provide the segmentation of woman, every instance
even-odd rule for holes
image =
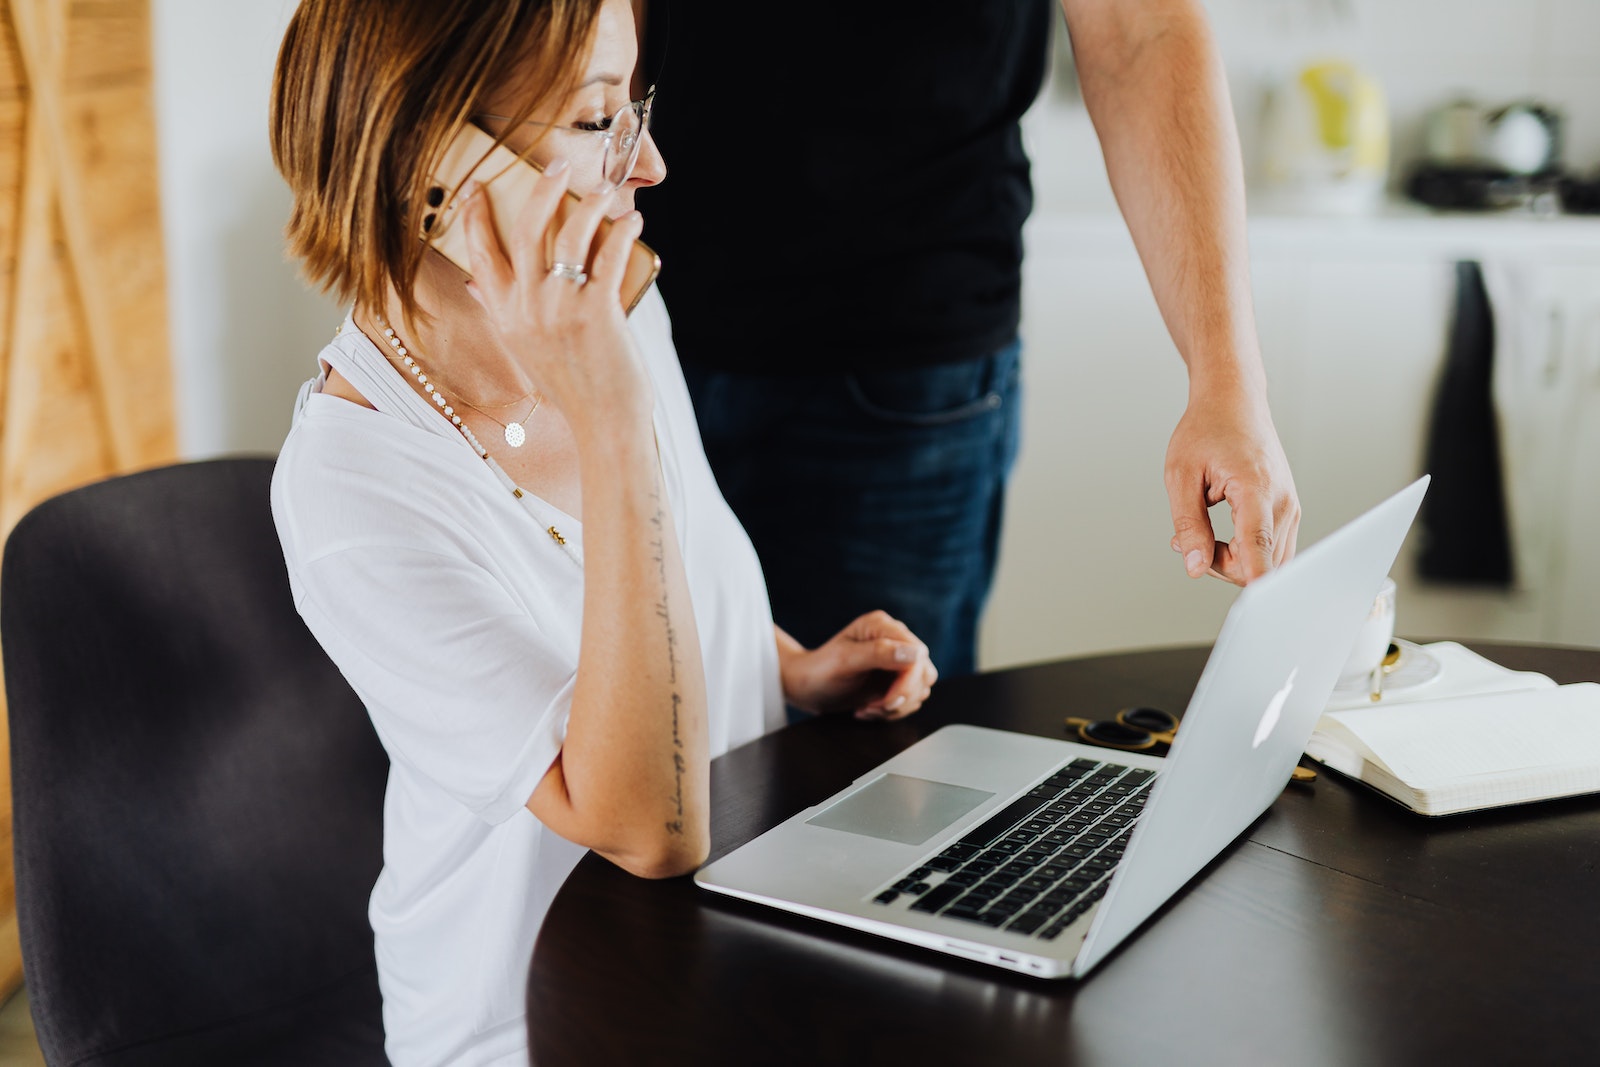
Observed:
[[[388,1054],[396,1065],[526,1063],[523,996],[530,951],[551,897],[586,848],[645,878],[693,871],[708,854],[708,758],[782,723],[783,705],[893,719],[919,708],[936,676],[923,645],[904,625],[879,612],[862,617],[824,645],[807,650],[773,626],[758,560],[707,468],[661,300],[653,289],[629,316],[617,294],[626,250],[642,229],[633,194],[665,177],[665,164],[647,132],[647,104],[628,99],[637,43],[628,0],[303,0],[287,31],[274,78],[272,130],[275,161],[295,194],[288,244],[311,278],[353,308],[301,395],[274,477],[273,508],[300,613],[364,701],[392,762],[385,808],[385,865],[371,897]],[[468,195],[457,223],[466,227],[471,278],[420,241],[431,166],[465,122],[474,121],[544,169],[517,218],[493,218],[488,196]],[[586,276],[578,269],[603,216],[613,220]],[[586,195],[564,224],[551,223],[567,188]]]

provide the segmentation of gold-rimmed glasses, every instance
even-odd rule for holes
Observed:
[[[599,136],[603,142],[601,175],[606,184],[612,188],[619,187],[627,181],[636,165],[643,139],[648,127],[656,89],[652,85],[643,98],[631,101],[609,117],[596,122],[563,125],[529,120],[524,124],[559,130]],[[478,121],[511,122],[507,116],[480,112],[473,117]]]
[[[1145,706],[1133,706],[1120,709],[1111,720],[1093,720],[1075,717],[1066,718],[1065,723],[1068,729],[1074,731],[1078,740],[1101,746],[1133,751],[1147,750],[1158,743],[1172,744],[1178,725],[1178,718],[1163,710]]]
[[[1111,720],[1093,720],[1076,717],[1066,717],[1065,726],[1074,732],[1077,740],[1094,745],[1132,751],[1148,750],[1158,744],[1172,745],[1179,723],[1177,717],[1161,709],[1145,706],[1131,706],[1120,709]],[[1291,779],[1296,782],[1309,782],[1317,779],[1314,769],[1296,765],[1291,772]]]

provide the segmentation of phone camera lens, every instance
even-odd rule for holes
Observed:
[[[429,206],[437,208],[443,203],[444,197],[444,190],[438,186],[434,186],[429,188],[426,199]]]

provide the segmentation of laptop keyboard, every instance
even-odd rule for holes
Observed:
[[[938,914],[1045,939],[1054,939],[1101,898],[1143,807],[1155,772],[1082,757],[1050,775],[1025,794],[922,863],[872,899],[886,905],[911,897],[910,910]]]

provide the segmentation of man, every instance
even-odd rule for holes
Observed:
[[[659,0],[646,13],[647,70],[659,72],[653,131],[669,166],[669,180],[639,198],[647,240],[663,255],[662,287],[713,469],[763,559],[778,625],[809,646],[870,605],[885,607],[923,637],[944,676],[975,670],[977,626],[995,566],[1006,482],[1018,441],[1022,228],[1033,202],[1019,123],[1047,74],[1053,0],[829,0],[766,10],[757,33],[745,4],[704,0],[667,6]],[[1250,295],[1242,163],[1223,70],[1200,0],[1061,0],[1085,103],[1103,147],[1109,177],[1168,329],[1189,371],[1189,403],[1169,442],[1165,473],[1177,550],[1188,574],[1248,583],[1292,556],[1300,513],[1291,473],[1269,413]],[[1216,542],[1206,508],[1227,500],[1237,536]]]

